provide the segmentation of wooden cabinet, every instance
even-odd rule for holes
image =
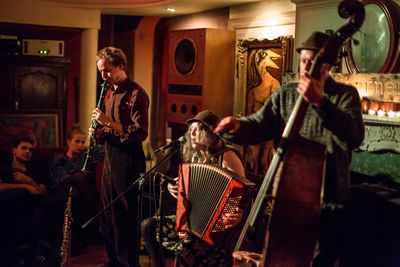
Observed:
[[[56,57],[20,56],[0,56],[0,82],[1,86],[0,109],[1,112],[14,112],[18,113],[35,112],[59,112],[62,123],[65,130],[67,95],[67,80],[68,68],[70,60],[66,58]]]

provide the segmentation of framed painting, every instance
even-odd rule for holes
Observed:
[[[292,71],[293,51],[293,45],[294,41],[292,36],[282,36],[272,40],[266,39],[253,39],[239,40],[238,47],[238,86],[235,110],[234,114],[239,117],[249,115],[254,113],[262,107],[265,101],[282,83],[282,73]],[[245,168],[247,173],[261,176],[265,175],[273,155],[273,148],[272,141],[257,145],[244,147]]]
[[[0,138],[11,140],[21,137],[30,137],[34,142],[34,147],[58,147],[61,143],[62,138],[61,133],[60,112],[31,112],[27,113],[4,113],[0,114]]]

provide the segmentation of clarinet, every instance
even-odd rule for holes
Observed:
[[[60,267],[66,267],[69,265],[71,246],[71,241],[72,237],[71,234],[72,214],[71,209],[72,195],[72,191],[73,187],[71,186],[69,190],[69,193],[67,202],[64,214],[63,233],[63,238],[61,248],[61,260]]]
[[[89,139],[89,147],[87,151],[85,161],[81,171],[86,172],[88,172],[88,166],[93,156],[93,153],[95,145],[95,139],[96,131],[100,124],[95,120],[92,120],[92,128],[94,129]],[[97,104],[97,108],[101,108],[103,104],[108,86],[106,81],[104,81],[101,85],[101,91],[99,99]]]

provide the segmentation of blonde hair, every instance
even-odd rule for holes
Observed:
[[[202,163],[217,163],[218,159],[215,155],[226,147],[226,143],[216,135],[211,132],[202,122],[198,122],[199,128],[198,127],[200,140],[205,147],[206,147],[206,151],[198,151],[193,148],[191,142],[190,143],[191,137],[191,124],[189,125],[187,130],[184,136],[185,141],[181,147],[181,154],[183,162],[188,163],[193,163],[197,162]]]
[[[85,135],[85,134],[82,130],[79,124],[73,124],[70,131],[68,133],[66,137],[67,142],[68,141],[72,140],[73,136],[76,134],[78,134]]]
[[[125,53],[119,48],[118,48],[110,46],[104,48],[97,52],[96,57],[96,62],[100,60],[101,59],[105,59],[109,62],[114,66],[117,67],[121,65],[123,65],[123,69],[125,70],[127,65],[127,59]]]

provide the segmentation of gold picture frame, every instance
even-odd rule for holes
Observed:
[[[237,65],[238,81],[237,100],[234,114],[238,116],[246,115],[245,111],[246,109],[246,94],[248,87],[247,85],[248,81],[248,73],[250,70],[251,64],[249,64],[253,51],[259,49],[277,51],[281,57],[278,63],[279,69],[280,70],[271,74],[280,76],[282,72],[288,72],[292,71],[293,51],[294,40],[292,36],[281,36],[272,40],[266,39],[248,39],[242,40],[241,38],[238,42]],[[277,77],[281,81],[281,77]]]
[[[23,137],[28,137],[34,141],[34,147],[56,147],[60,146],[62,137],[61,134],[60,112],[30,112],[28,113],[4,113],[0,114],[0,138],[9,141],[12,139]]]
[[[293,51],[294,40],[292,36],[281,36],[272,40],[266,39],[251,39],[239,40],[238,45],[237,62],[238,84],[236,102],[234,113],[236,117],[246,116],[250,115],[260,109],[266,100],[282,83],[282,73],[292,72]],[[262,176],[266,173],[269,163],[272,158],[272,141],[254,146],[245,146],[243,152],[245,160],[246,173]]]

